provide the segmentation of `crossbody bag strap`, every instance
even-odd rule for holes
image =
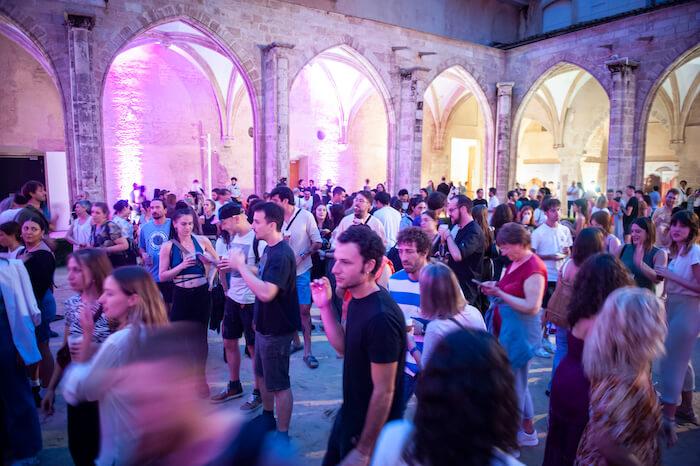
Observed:
[[[456,324],[456,325],[461,328],[459,329],[466,330],[466,327],[455,318],[454,317],[450,317],[449,320]]]

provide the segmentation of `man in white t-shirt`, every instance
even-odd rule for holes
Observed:
[[[238,185],[238,181],[236,177],[233,177],[230,179],[231,183],[227,188],[230,191],[231,195],[231,199],[239,203],[241,202],[241,197],[242,195],[240,187]]]
[[[353,202],[353,213],[345,216],[333,232],[332,241],[332,248],[334,250],[336,238],[350,226],[360,224],[365,224],[372,230],[379,235],[385,245],[387,244],[386,235],[383,223],[372,214],[370,214],[370,210],[373,200],[373,196],[371,191],[361,191],[356,193]]]
[[[282,207],[285,216],[282,231],[283,237],[295,253],[297,269],[296,282],[304,341],[303,349],[304,353],[303,360],[309,368],[314,369],[318,367],[318,361],[311,352],[311,318],[310,313],[312,300],[310,287],[312,262],[311,255],[322,247],[322,240],[319,229],[313,214],[309,211],[295,206],[294,194],[289,187],[279,186],[272,190],[270,194],[270,201]],[[297,332],[295,332],[291,350],[292,353],[301,350],[302,346]]]
[[[225,283],[226,295],[222,331],[222,335],[229,372],[229,382],[223,390],[211,398],[212,403],[219,403],[243,396],[243,391],[240,380],[241,355],[238,340],[245,335],[245,341],[252,363],[254,363],[254,351],[255,333],[253,327],[253,319],[255,296],[238,272],[232,272],[228,265],[229,254],[231,250],[241,250],[246,258],[246,264],[257,271],[257,265],[267,244],[263,241],[257,241],[253,230],[241,206],[235,203],[228,203],[221,207],[219,214],[222,236],[217,240],[215,248],[221,259],[220,270],[222,274],[226,273],[230,274],[229,281],[221,280]],[[242,412],[251,412],[259,408],[262,404],[260,392],[257,386],[257,379],[254,378],[254,390],[249,400],[240,407]]]
[[[499,204],[500,206],[500,202],[497,196],[497,191],[495,187],[489,188],[488,197],[489,197],[488,202],[488,218],[489,224],[494,211]]]
[[[401,222],[401,213],[390,206],[391,196],[385,192],[378,192],[375,196],[374,204],[377,209],[373,215],[376,218],[383,224],[386,236],[386,251],[390,250],[396,243],[397,235],[399,231]]]
[[[547,274],[548,286],[544,297],[542,306],[546,309],[548,301],[556,286],[559,271],[565,259],[570,253],[570,249],[573,243],[571,233],[569,229],[559,223],[560,216],[561,202],[555,198],[546,198],[541,206],[547,220],[532,233],[531,242],[531,246],[533,250],[545,263],[547,270]]]

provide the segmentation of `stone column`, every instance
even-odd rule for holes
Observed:
[[[92,32],[95,22],[94,17],[70,14],[66,14],[65,18],[68,29],[68,45],[70,84],[69,120],[72,127],[72,138],[70,142],[72,166],[71,181],[70,185],[73,196],[86,194],[92,200],[106,200],[104,165],[102,153],[102,135],[100,129],[100,110],[92,71]]]
[[[275,42],[261,47],[262,57],[262,96],[263,162],[262,167],[256,167],[255,186],[258,191],[267,191],[274,187],[280,177],[289,178],[289,61],[288,53],[295,45]]]
[[[421,90],[425,88],[424,84],[428,68],[421,67],[399,68],[399,100],[397,122],[397,140],[393,174],[390,184],[391,191],[396,192],[400,189],[408,189],[411,194],[416,193],[420,188],[422,152],[423,97]]]
[[[495,184],[501,200],[505,199],[508,191],[515,180],[515,166],[511,167],[511,152],[512,112],[512,93],[514,82],[501,82],[497,84],[497,100],[495,138],[496,138],[495,149],[494,168],[490,178],[495,179]],[[489,156],[484,158],[488,160]]]
[[[642,180],[643,167],[636,167],[644,164],[634,152],[634,127],[635,105],[636,77],[634,71],[639,65],[637,61],[627,58],[616,58],[605,63],[612,75],[612,86],[610,104],[610,122],[608,154],[607,188],[616,189],[622,189],[629,183],[641,186]]]

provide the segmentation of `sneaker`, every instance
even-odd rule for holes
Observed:
[[[538,347],[534,352],[535,356],[542,358],[551,358],[551,354],[544,349],[543,347]]]
[[[249,414],[253,413],[262,407],[262,402],[260,394],[258,391],[254,391],[250,396],[248,400],[240,406],[240,411],[245,414]]]
[[[538,435],[537,431],[535,430],[531,433],[527,433],[521,430],[519,430],[517,434],[517,439],[518,445],[522,447],[526,446],[530,447],[537,446],[539,442]]]
[[[243,390],[240,381],[235,382],[229,381],[226,387],[220,392],[216,394],[211,397],[210,402],[216,404],[226,402],[226,401],[242,397],[243,395]]]

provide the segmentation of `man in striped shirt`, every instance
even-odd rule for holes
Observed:
[[[404,268],[390,277],[388,287],[390,294],[402,310],[406,321],[407,341],[407,350],[404,371],[403,411],[414,392],[416,378],[420,368],[420,354],[422,350],[425,327],[429,322],[420,314],[420,291],[419,282],[420,272],[427,263],[431,245],[431,241],[427,234],[417,227],[409,227],[399,232],[397,238],[397,249]]]

